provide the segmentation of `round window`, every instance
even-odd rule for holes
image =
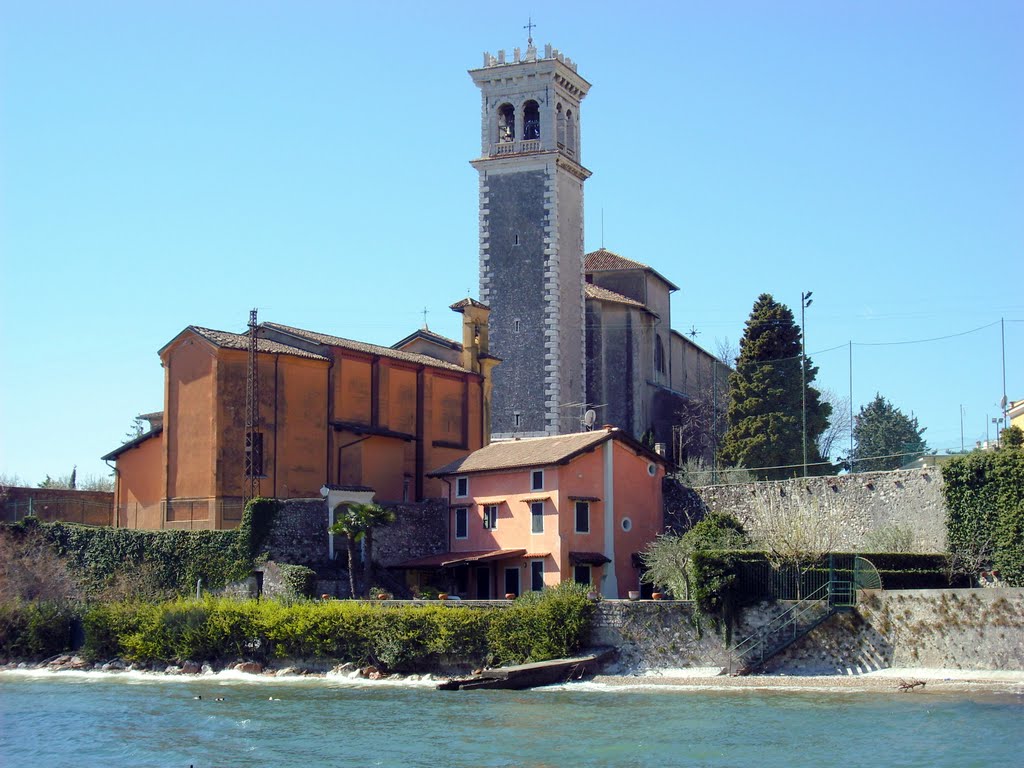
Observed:
[[[630,531],[632,527],[632,523],[630,518],[626,517],[621,520],[621,526],[622,530],[626,532]]]
[[[656,465],[653,463],[648,463],[647,468],[648,474],[653,477],[656,473]]]

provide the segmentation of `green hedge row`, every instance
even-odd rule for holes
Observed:
[[[564,657],[577,651],[584,640],[593,606],[579,585],[568,584],[537,594],[525,595],[506,608],[479,609],[438,603],[419,606],[351,601],[306,601],[287,604],[275,601],[242,601],[212,598],[148,604],[111,602],[92,605],[82,615],[85,637],[84,656],[93,660],[117,658],[148,663],[171,663],[184,660],[223,661],[246,658],[264,662],[289,658],[313,658],[376,664],[389,670],[406,672],[431,669],[447,659],[470,663],[510,664]],[[0,606],[0,657],[40,658],[70,649],[70,625],[76,617],[63,610],[52,612],[42,604],[23,603]]]

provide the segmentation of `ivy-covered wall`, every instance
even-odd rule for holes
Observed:
[[[944,495],[948,510],[947,529],[950,550],[963,568],[983,569],[992,568],[999,571],[1000,577],[1012,586],[1024,586],[1024,449],[1004,449],[991,452],[976,452],[949,462],[941,469],[945,482]]]

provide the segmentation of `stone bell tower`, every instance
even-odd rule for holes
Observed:
[[[502,50],[495,56],[485,53],[482,67],[469,72],[482,94],[481,127],[481,157],[470,162],[479,172],[480,300],[490,307],[490,351],[504,362],[495,369],[492,411],[492,438],[561,434],[580,431],[580,411],[585,395],[583,260],[583,182],[591,175],[580,160],[580,105],[591,85],[576,73],[576,65],[548,44],[541,56],[531,42],[524,54],[516,47],[509,61]]]

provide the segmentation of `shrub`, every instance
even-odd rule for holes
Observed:
[[[16,600],[0,602],[0,657],[38,660],[58,654],[71,648],[73,627],[77,620],[77,615],[73,607],[68,603],[49,601],[25,601]]]
[[[489,650],[495,664],[512,664],[539,661],[570,656],[579,649],[593,610],[593,603],[587,599],[588,586],[564,582],[556,587],[537,593],[527,593],[516,599],[511,607],[496,611],[487,634]]]
[[[311,598],[315,596],[316,580],[316,572],[312,569],[305,566],[290,564],[278,564],[282,581],[289,595],[298,598]]]

